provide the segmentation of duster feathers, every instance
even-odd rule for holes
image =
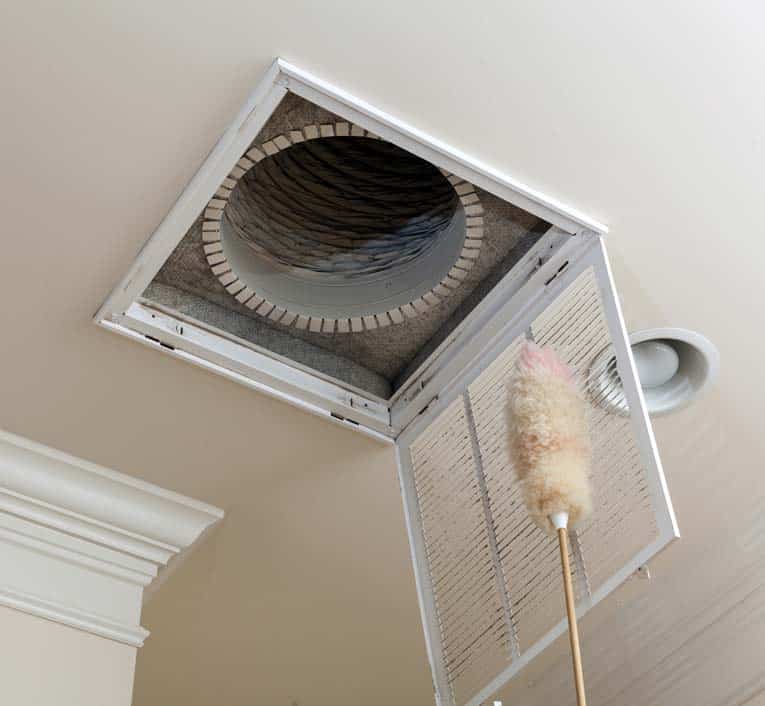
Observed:
[[[573,372],[557,356],[551,348],[541,348],[530,342],[524,345],[518,362],[516,375],[510,384],[509,416],[510,450],[522,488],[523,497],[531,518],[545,532],[554,533],[555,529],[550,520],[550,514],[566,512],[571,525],[579,521],[591,512],[591,501],[588,472],[591,455],[586,415],[586,404],[574,378]]]

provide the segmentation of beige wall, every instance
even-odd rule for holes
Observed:
[[[129,706],[131,702],[136,652],[136,648],[125,645],[8,608],[0,606],[0,702],[9,706]]]

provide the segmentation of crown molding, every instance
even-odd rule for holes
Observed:
[[[0,605],[12,608],[72,627],[136,647],[141,647],[150,632],[144,628],[110,620],[97,614],[75,609],[60,603],[43,599],[32,594],[0,588]]]
[[[177,562],[180,554],[186,555],[208,530],[224,516],[222,510],[109,469],[82,460],[21,437],[0,430],[0,604],[138,647],[149,633],[138,623],[145,589],[164,579],[168,566]]]

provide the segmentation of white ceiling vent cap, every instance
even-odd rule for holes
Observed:
[[[719,353],[714,344],[701,334],[691,330],[679,328],[655,328],[635,332],[629,335],[634,360],[648,412],[655,416],[669,413],[685,406],[698,397],[716,378],[719,368]],[[613,353],[610,348],[597,356],[590,369],[589,384],[591,394],[597,397],[602,405],[624,414],[627,407]]]

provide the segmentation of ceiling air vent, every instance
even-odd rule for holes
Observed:
[[[523,186],[367,104],[283,62],[277,61],[151,238],[125,278],[96,315],[98,323],[224,375],[366,433],[393,439],[403,430],[402,422],[416,406],[425,407],[433,373],[465,346],[490,333],[493,307],[510,298],[541,270],[549,280],[585,244],[605,231],[603,226]]]
[[[479,706],[564,630],[562,607],[550,591],[555,580],[547,540],[527,522],[505,449],[505,382],[524,337],[552,344],[588,382],[598,496],[593,519],[572,539],[581,611],[594,605],[676,536],[676,528],[603,247],[603,226],[330,85],[280,60],[275,63],[96,316],[99,325],[396,446],[414,566],[438,703],[442,706]],[[619,409],[611,404],[613,381],[619,382]]]

